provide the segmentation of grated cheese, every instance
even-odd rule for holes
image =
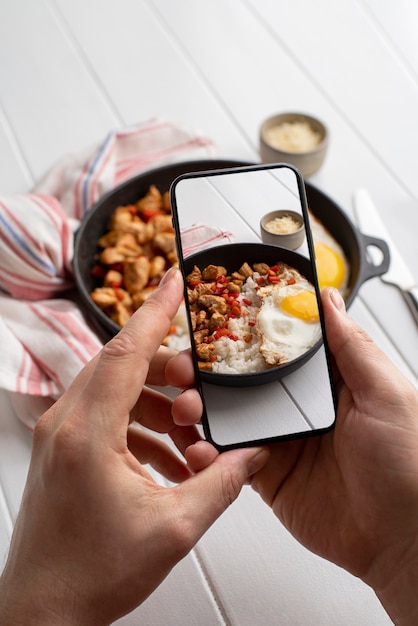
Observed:
[[[266,140],[274,147],[289,152],[301,152],[310,150],[314,148],[320,143],[321,139],[320,133],[315,131],[306,121],[296,121],[294,122],[283,122],[266,130],[265,135]]]
[[[266,230],[274,234],[286,234],[291,233],[296,231],[300,228],[300,224],[296,221],[290,216],[282,216],[274,219],[268,222],[265,226]]]

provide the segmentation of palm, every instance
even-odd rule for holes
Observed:
[[[386,417],[399,414],[401,407],[382,401],[380,413],[373,401],[374,415],[370,415],[357,409],[350,393],[345,387],[340,397],[339,410],[335,431],[322,436],[274,445],[269,463],[253,479],[253,486],[272,508],[277,516],[294,536],[310,550],[338,564],[358,576],[365,577],[374,557],[379,554],[395,534],[396,521],[393,517],[394,507],[408,519],[412,514],[406,512],[414,501],[408,487],[418,480],[418,464],[411,452],[412,446],[416,449],[416,438],[411,444],[411,433],[398,428]],[[392,496],[388,498],[388,486],[392,486]],[[410,483],[405,481],[405,474],[411,475]],[[398,440],[398,447],[393,445],[395,435]]]

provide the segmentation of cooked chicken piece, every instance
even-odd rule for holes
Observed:
[[[226,285],[228,292],[233,293],[238,293],[238,295],[241,291],[241,285],[237,284],[233,282],[228,282]]]
[[[246,261],[241,267],[238,273],[246,278],[253,275],[254,272],[253,271],[249,264]]]
[[[110,224],[110,230],[119,228],[117,227],[131,222],[132,218],[132,212],[128,206],[118,206],[114,212],[111,217]]]
[[[193,337],[194,335],[194,340],[196,345],[200,345],[203,341],[205,337],[209,335],[209,331],[206,327],[206,329],[199,330],[194,332]]]
[[[131,316],[131,312],[120,302],[118,302],[113,309],[109,317],[117,324],[122,327],[127,323]]]
[[[120,253],[126,256],[138,256],[141,252],[141,248],[138,244],[135,236],[131,233],[126,232],[121,235],[116,244],[116,250]]]
[[[147,285],[149,278],[149,274],[150,262],[147,256],[140,256],[134,259],[129,259],[124,262],[123,267],[124,283],[126,288],[131,294],[142,290]]]
[[[160,210],[162,207],[162,197],[160,192],[155,185],[151,185],[148,190],[147,194],[136,203],[136,206],[139,212],[147,211]]]
[[[197,314],[195,311],[191,310],[190,313],[190,319],[192,331],[195,331],[197,323]]]
[[[242,283],[244,282],[246,277],[238,272],[233,272],[231,275],[231,279],[234,281],[239,281]]]
[[[195,289],[197,296],[198,297],[202,295],[209,294],[213,295],[214,286],[215,288],[215,283],[201,283],[197,285],[196,285]]]
[[[163,210],[167,212],[171,212],[170,193],[167,191],[163,194],[162,199],[162,206]]]
[[[104,278],[104,286],[107,287],[119,287],[122,285],[123,277],[122,273],[118,271],[114,270],[109,270],[106,274]]]
[[[120,288],[115,288],[115,292],[118,299],[118,302],[131,311],[132,307],[132,301],[131,296],[126,289]]]
[[[153,237],[160,232],[174,232],[174,229],[172,223],[171,215],[161,214],[162,215],[157,215],[150,219],[148,223],[149,223],[153,230]]]
[[[99,247],[104,248],[110,247],[114,247],[120,235],[120,230],[112,230],[107,233],[101,237],[99,238],[98,243]]]
[[[269,273],[270,267],[265,263],[257,263],[252,265],[255,272],[258,272],[260,275],[264,275]]]
[[[166,254],[167,259],[170,264],[170,266],[178,266],[178,258],[176,248]]]
[[[142,290],[132,294],[132,305],[134,310],[138,309],[155,290],[156,290],[157,286],[151,286],[143,289]]]
[[[195,345],[196,349],[196,352],[198,356],[199,360],[206,361],[212,360],[211,359],[211,358],[214,348],[213,344],[202,343]]]
[[[215,281],[218,276],[226,276],[227,272],[226,268],[222,266],[217,266],[212,264],[203,269],[202,274],[202,278],[207,281]]]
[[[202,280],[202,274],[199,268],[195,265],[192,271],[188,276],[187,274],[186,280],[188,284],[198,282]]]
[[[150,261],[150,265],[149,274],[150,278],[160,278],[164,275],[166,267],[166,261],[163,256],[157,255]]]
[[[117,250],[115,247],[107,247],[101,252],[99,256],[100,262],[106,265],[112,265],[116,263],[122,263],[125,259],[125,255]]]
[[[220,313],[216,311],[211,315],[211,316],[209,320],[209,325],[210,329],[217,328],[215,327],[222,328],[226,326],[227,326],[228,321],[226,317]]]
[[[138,243],[143,244],[147,242],[149,238],[147,230],[147,224],[143,221],[137,216],[134,217],[131,222],[127,223],[123,225],[119,226],[120,232],[127,232],[131,233],[135,236]]]
[[[205,323],[208,317],[207,313],[205,310],[201,310],[197,312],[196,317],[196,325],[198,326]]]
[[[195,289],[193,290],[189,288],[187,288],[187,292],[188,300],[189,304],[192,305],[197,301],[198,295]]]
[[[211,314],[218,312],[224,315],[227,311],[227,304],[224,298],[220,296],[205,294],[199,296],[198,300],[198,304],[208,309]]]
[[[90,294],[93,301],[102,309],[115,305],[119,301],[113,288],[107,287],[101,287],[97,288]]]
[[[199,361],[198,364],[198,368],[203,371],[212,371],[212,363],[211,361],[207,362]]]
[[[155,235],[154,240],[154,245],[165,253],[167,254],[174,251],[175,252],[176,247],[175,240],[175,236],[174,232],[162,232]]]

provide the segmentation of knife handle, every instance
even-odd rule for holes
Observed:
[[[417,324],[418,324],[418,286],[415,286],[403,291],[402,292],[407,303],[408,304]]]

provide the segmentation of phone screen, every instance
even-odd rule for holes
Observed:
[[[303,179],[292,166],[278,164],[250,166],[186,174],[174,180],[170,192],[180,267],[185,281],[185,300],[197,385],[203,404],[202,422],[206,438],[220,450],[289,438],[296,438],[325,432],[333,427],[335,420],[335,399],[314,258],[314,251]],[[266,232],[262,236],[261,219],[274,211],[286,212],[269,220],[267,232],[297,229],[299,241],[266,241]],[[301,232],[298,221],[304,223]]]

